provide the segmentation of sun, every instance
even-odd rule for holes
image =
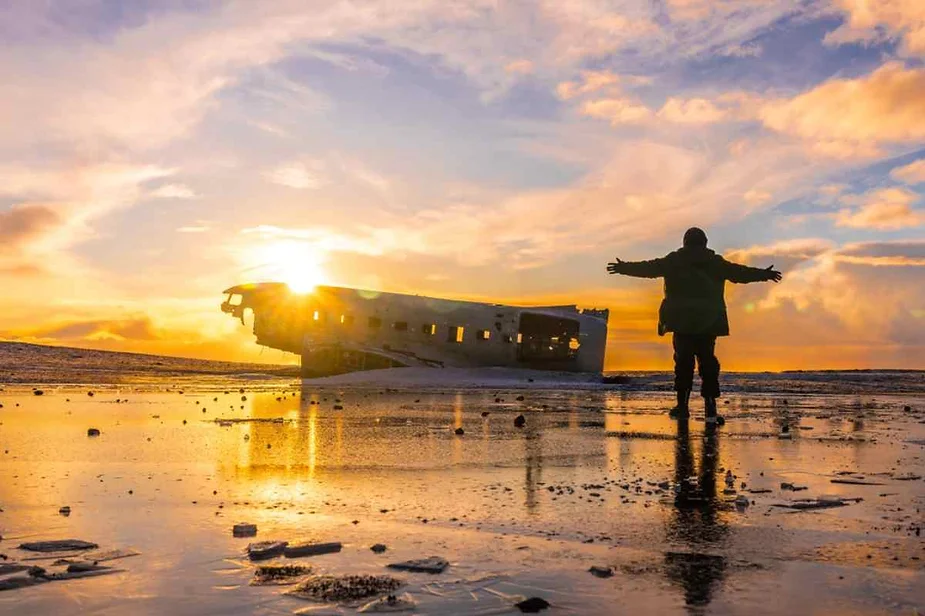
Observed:
[[[266,277],[274,281],[286,283],[293,292],[301,294],[310,293],[319,285],[324,283],[326,278],[323,266],[323,257],[309,242],[290,240],[279,240],[256,248],[257,269]]]

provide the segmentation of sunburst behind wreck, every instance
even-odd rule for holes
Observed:
[[[580,309],[573,305],[525,307],[454,300],[320,285],[309,294],[294,293],[286,284],[268,282],[238,285],[223,291],[227,296],[221,310],[243,320],[247,309],[253,312],[253,332],[259,345],[301,355],[302,377],[315,377],[361,370],[414,366],[441,367],[514,367],[575,372],[601,372],[603,367],[609,311],[605,309]]]

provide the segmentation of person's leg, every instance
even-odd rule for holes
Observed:
[[[677,397],[677,405],[671,412],[670,416],[674,418],[685,418],[689,416],[688,402],[693,383],[695,350],[692,337],[688,335],[675,333],[673,337],[675,380],[674,384]]]
[[[696,350],[698,369],[701,380],[701,394],[705,402],[705,414],[708,419],[717,417],[716,421],[723,423],[717,414],[716,400],[720,395],[719,379],[720,365],[715,355],[715,336],[700,336],[697,341]]]

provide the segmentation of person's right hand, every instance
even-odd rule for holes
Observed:
[[[782,273],[779,271],[773,269],[773,265],[766,268],[768,280],[777,283],[781,281],[782,277]]]

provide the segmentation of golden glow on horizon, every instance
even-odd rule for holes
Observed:
[[[260,270],[275,281],[286,283],[293,292],[300,294],[306,294],[312,292],[317,286],[326,282],[326,274],[323,268],[323,259],[321,254],[310,244],[305,241],[287,240],[275,240],[271,243],[256,247],[253,256],[253,260],[256,264],[255,268]]]

